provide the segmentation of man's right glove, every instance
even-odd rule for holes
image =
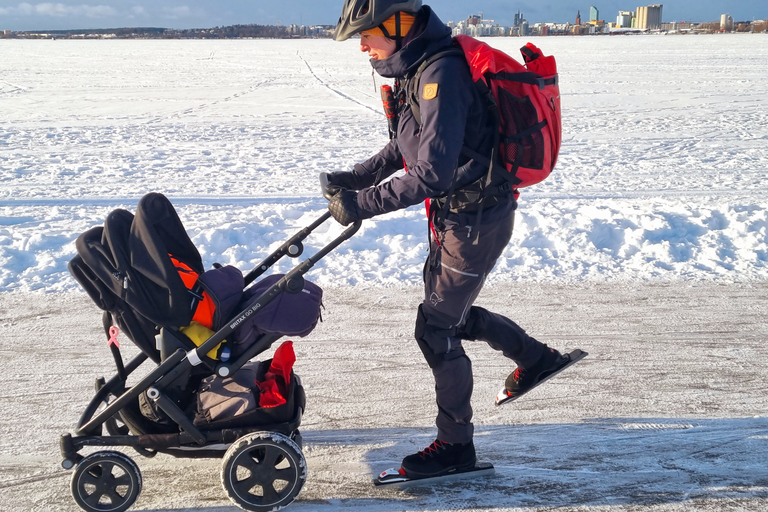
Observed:
[[[327,174],[328,184],[326,187],[326,192],[332,196],[337,194],[341,189],[359,190],[357,177],[352,171],[336,171]]]
[[[350,224],[360,219],[357,203],[357,192],[345,189],[341,189],[330,199],[328,207],[329,211],[336,221],[345,226]]]

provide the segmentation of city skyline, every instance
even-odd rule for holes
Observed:
[[[303,24],[310,25],[331,25],[336,24],[343,0],[283,0],[278,3],[269,3],[263,0],[235,0],[215,5],[203,0],[178,0],[178,3],[161,5],[145,0],[66,0],[34,3],[15,0],[0,0],[0,29],[21,31],[33,30],[96,29],[128,27],[198,28],[244,24],[279,25]],[[584,19],[588,19],[591,6],[598,8],[601,18],[607,21],[615,20],[619,11],[634,11],[637,7],[649,4],[632,0],[616,0],[585,2],[573,0],[552,0],[546,4],[515,2],[504,0],[476,0],[470,8],[464,0],[436,0],[424,2],[433,7],[443,21],[459,21],[471,14],[480,12],[502,25],[513,26],[516,12],[522,11],[530,23],[572,23],[580,10]],[[729,14],[735,21],[748,21],[768,18],[768,0],[677,0],[663,5],[664,21],[683,21],[706,22],[719,20],[722,14]]]

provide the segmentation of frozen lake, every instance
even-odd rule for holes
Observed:
[[[64,265],[74,252],[73,239],[118,206],[133,208],[142,194],[158,190],[171,198],[208,264],[218,261],[244,267],[256,264],[263,253],[323,211],[324,202],[317,194],[317,173],[348,168],[379,150],[386,142],[384,115],[368,62],[353,40],[341,44],[326,40],[140,41],[24,41],[0,40],[0,263],[0,290],[73,289]],[[761,34],[710,36],[540,38],[534,42],[559,59],[565,137],[557,168],[548,181],[524,191],[513,241],[495,273],[494,280],[713,279],[766,279],[768,257],[765,171],[768,166],[768,83],[765,79],[768,39]],[[314,275],[321,284],[419,284],[425,243],[423,209],[416,207],[369,221],[352,242],[328,258]],[[491,43],[515,55],[521,39],[491,39]]]

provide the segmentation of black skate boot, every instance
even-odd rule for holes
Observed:
[[[562,355],[556,350],[545,346],[544,352],[538,361],[528,369],[519,367],[506,378],[505,385],[496,397],[496,406],[518,398],[549,378],[586,355],[583,351],[575,351],[570,354]]]
[[[451,444],[436,439],[428,448],[403,458],[402,468],[408,478],[424,478],[435,477],[468,470],[476,466],[476,455],[473,442],[462,444]]]
[[[522,394],[530,390],[538,383],[565,365],[569,360],[554,349],[545,346],[542,356],[539,359],[532,367],[525,369],[519,367],[506,378],[505,387],[509,394],[516,395]]]

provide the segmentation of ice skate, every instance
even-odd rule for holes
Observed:
[[[547,380],[588,355],[587,353],[578,349],[564,355],[554,349],[546,347],[545,352],[536,364],[526,369],[519,367],[507,377],[504,388],[497,394],[496,401],[497,406],[517,399]]]

